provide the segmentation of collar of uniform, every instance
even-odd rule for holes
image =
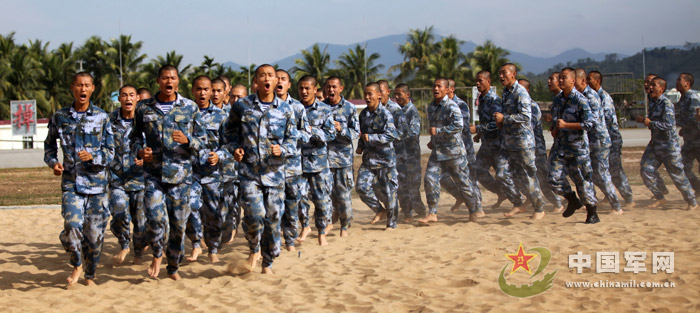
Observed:
[[[448,95],[445,95],[439,102],[434,100],[433,100],[435,104],[440,106],[444,105],[450,100]]]
[[[373,114],[371,115],[378,114],[380,110],[381,109],[386,107],[386,106],[380,102],[377,107],[374,111],[369,110],[368,106],[366,109],[367,114]]]
[[[93,113],[94,105],[91,100],[86,111],[85,112],[86,115],[92,115]],[[69,111],[71,114],[72,115],[73,113],[77,113],[74,106],[75,102],[73,102],[70,107]]]
[[[335,105],[328,102],[324,102],[326,101],[324,100],[325,101],[323,102],[330,106],[332,106],[330,107],[338,106],[342,107],[345,101],[344,97],[341,94],[341,98],[340,101],[336,104]]]
[[[176,98],[173,102],[174,107],[175,106],[179,106],[183,105],[183,103],[182,99],[185,99],[177,91],[176,94]],[[159,90],[151,99],[153,100],[149,103],[146,104],[154,106],[158,103],[163,103],[158,100],[158,95],[160,92]]]
[[[509,92],[511,93],[515,91],[518,86],[520,86],[520,84],[516,80],[510,88],[504,86],[504,92]]]
[[[402,108],[403,111],[407,111],[413,106],[415,105],[411,102],[413,101],[409,101],[409,103],[408,103],[403,107]]]
[[[593,89],[589,86],[591,85],[586,85],[586,87],[582,93],[586,94],[587,93],[593,93]]]
[[[320,102],[317,100],[315,100],[311,105],[307,106],[304,106],[310,109],[314,110],[318,109],[318,106]]]
[[[694,97],[692,96],[698,93],[695,90],[691,89],[688,90],[688,91],[682,94],[681,95],[681,99],[690,98]]]
[[[274,94],[274,98],[271,104],[271,106],[277,108],[282,100],[278,97],[275,95]],[[254,104],[259,107],[261,102],[256,92],[253,96],[254,96],[253,101]]]
[[[204,110],[208,113],[219,110],[223,110],[217,107],[219,106],[217,106],[210,101],[209,106]]]

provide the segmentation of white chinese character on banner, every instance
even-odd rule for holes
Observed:
[[[627,251],[624,253],[624,257],[627,261],[627,265],[623,269],[624,272],[632,272],[636,274],[642,272],[646,272],[646,267],[644,262],[646,258],[646,252],[633,252]]]
[[[596,273],[619,273],[619,265],[618,261],[619,257],[619,252],[604,251],[602,252],[596,252]]]
[[[653,252],[652,255],[653,262],[652,267],[652,273],[656,274],[659,271],[664,271],[669,274],[674,272],[674,252]]]
[[[578,274],[582,273],[582,268],[591,268],[591,255],[585,254],[587,255],[581,254],[583,253],[579,250],[577,254],[570,254],[569,257],[569,268],[576,268]]]

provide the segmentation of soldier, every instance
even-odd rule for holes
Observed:
[[[651,73],[646,75],[644,82],[644,88],[647,100],[647,104],[650,103],[651,83],[654,78],[659,76],[653,73]],[[655,177],[653,179],[656,185],[661,191],[665,195],[669,194],[669,190],[667,188],[663,179],[658,171],[654,173]],[[657,201],[656,197],[652,196],[651,200]],[[641,120],[643,123],[643,118]]]
[[[143,88],[138,88],[137,93],[139,102],[140,101],[144,101],[142,100],[150,99],[152,96],[150,91],[146,88],[145,88],[141,87]]]
[[[424,181],[429,213],[426,217],[418,220],[419,223],[426,225],[432,222],[437,222],[437,210],[440,194],[440,179],[443,173],[448,172],[456,186],[462,199],[471,200],[475,198],[469,178],[469,169],[461,133],[463,126],[463,122],[460,109],[455,102],[450,99],[447,94],[449,88],[447,79],[439,78],[434,81],[433,91],[434,99],[429,105],[428,112],[429,130],[431,137],[428,147],[432,149],[427,166]],[[476,207],[474,203],[467,203],[470,213],[470,221],[475,222],[477,218]]]
[[[585,132],[593,127],[594,120],[586,97],[575,89],[576,71],[571,68],[563,68],[559,76],[559,87],[563,90],[555,96],[552,111],[553,118],[552,131],[556,147],[550,151],[549,176],[549,182],[557,194],[564,196],[568,201],[568,206],[562,215],[569,218],[581,206],[579,197],[583,200],[587,210],[586,224],[594,224],[600,221],[597,215],[596,208],[597,199],[595,198],[594,187],[592,180],[593,171],[591,165],[587,138]],[[565,182],[567,173],[572,179],[578,192],[578,197]]]
[[[101,253],[105,231],[109,217],[108,196],[105,187],[108,183],[108,167],[114,156],[114,140],[108,114],[92,104],[89,98],[94,90],[93,78],[89,73],[81,72],[73,76],[71,88],[74,98],[73,105],[57,110],[50,119],[44,146],[45,151],[44,160],[56,176],[62,176],[62,215],[64,219],[64,227],[59,237],[64,248],[71,255],[70,260],[73,270],[67,281],[69,286],[77,283],[83,271],[83,258],[85,262],[85,285],[94,285],[95,273]],[[63,165],[58,160],[57,139],[60,139],[63,153]]]
[[[497,209],[506,198],[512,202],[515,207],[523,206],[523,200],[515,188],[508,164],[507,156],[503,147],[503,142],[502,133],[495,122],[494,113],[498,112],[502,112],[502,104],[501,100],[491,88],[491,74],[487,71],[481,71],[477,73],[476,85],[479,92],[479,103],[477,111],[479,115],[480,124],[470,126],[470,132],[478,134],[473,139],[477,142],[481,141],[481,145],[479,150],[476,155],[476,163],[474,167],[477,172],[478,181],[488,190],[498,195],[498,199],[492,208]],[[492,166],[497,174],[495,178],[490,174],[489,170]]]
[[[223,181],[222,186],[222,190],[223,198],[220,202],[221,207],[221,212],[226,212],[224,218],[221,236],[221,243],[223,244],[232,242],[236,234],[241,214],[239,204],[239,192],[240,182],[238,176],[237,163],[234,158],[230,155],[226,149],[221,149],[225,157],[219,161]],[[212,102],[223,109],[226,120],[230,114],[231,105],[226,102],[221,103],[221,105],[217,104],[216,99],[217,94],[221,91],[225,92],[225,82],[215,78],[212,82]],[[229,102],[233,103],[239,99],[247,95],[245,87],[239,84],[232,87],[230,94]],[[221,144],[225,141],[225,136],[220,137]],[[227,124],[224,120],[223,125]]]
[[[297,227],[299,212],[299,206],[303,196],[306,193],[307,185],[306,181],[302,175],[302,160],[301,149],[303,144],[308,142],[310,134],[309,124],[307,120],[305,108],[303,104],[289,95],[288,90],[291,86],[289,73],[284,70],[278,69],[276,72],[278,82],[275,89],[276,96],[289,104],[294,114],[293,125],[297,133],[298,141],[296,144],[296,150],[287,155],[285,167],[285,209],[281,221],[281,225],[287,251],[295,251],[294,243],[298,235]]]
[[[426,210],[421,198],[420,189],[422,172],[421,167],[421,152],[420,141],[421,119],[418,111],[410,99],[410,90],[407,84],[400,84],[395,87],[394,93],[396,101],[401,108],[406,121],[407,127],[403,142],[404,148],[403,153],[396,153],[398,178],[399,183],[398,190],[398,195],[399,201],[404,217],[404,222],[408,223],[412,223],[412,212],[414,212],[421,218],[425,216]]]
[[[145,228],[144,191],[143,160],[137,159],[131,154],[129,136],[133,128],[134,114],[139,97],[135,87],[131,85],[123,85],[119,91],[119,100],[121,107],[110,114],[110,122],[114,136],[115,150],[115,155],[110,165],[110,206],[112,217],[109,228],[118,240],[121,250],[113,259],[115,264],[122,264],[129,250],[131,227],[133,221],[133,228],[134,264],[140,264],[146,243],[144,237]]]
[[[228,94],[226,91],[226,84],[222,79],[216,78],[211,81],[211,95],[210,99],[212,104],[223,110],[226,103],[228,103]]]
[[[303,177],[307,183],[308,192],[306,199],[314,203],[315,211],[315,225],[318,231],[320,245],[327,245],[326,236],[326,228],[331,217],[331,209],[329,197],[333,183],[331,173],[328,166],[328,158],[327,143],[333,140],[336,134],[331,108],[315,98],[317,82],[313,76],[305,75],[298,81],[298,91],[301,101],[304,106],[310,129],[310,136],[308,141],[302,144],[301,148]],[[300,203],[299,217],[304,234],[308,234],[310,230],[309,221],[309,205],[307,200]],[[348,237],[348,232],[341,230],[341,237]],[[304,241],[300,237],[298,241]]]
[[[219,75],[216,79],[220,80],[225,83],[224,94],[224,103],[229,103],[232,86],[231,85],[230,78],[224,75]]]
[[[695,90],[692,90],[694,79],[693,75],[689,73],[681,73],[676,82],[676,88],[681,94],[681,98],[678,104],[679,110],[679,126],[681,126],[680,134],[683,138],[684,142],[681,151],[685,173],[693,188],[697,195],[700,191],[700,180],[693,172],[695,161],[700,161],[700,124],[695,120],[694,116],[700,107],[700,97]]]
[[[457,104],[461,111],[463,120],[462,138],[466,150],[470,173],[470,183],[474,192],[475,199],[468,201],[459,197],[459,191],[455,184],[450,179],[448,174],[444,173],[441,178],[441,184],[443,188],[457,199],[450,211],[456,212],[462,203],[474,203],[477,211],[477,217],[481,217],[485,215],[481,207],[481,192],[477,184],[476,167],[476,157],[474,149],[473,140],[471,134],[471,121],[470,108],[466,102],[456,96],[455,91],[456,82],[452,79],[448,79],[448,97],[453,100]]]
[[[232,156],[225,150],[220,148],[224,124],[227,117],[225,111],[210,102],[210,86],[214,85],[207,76],[202,75],[193,79],[193,95],[198,106],[203,124],[207,134],[205,148],[198,151],[198,160],[194,165],[194,181],[191,188],[199,192],[191,192],[191,197],[198,198],[200,220],[203,237],[201,233],[197,234],[198,239],[203,238],[208,249],[208,257],[212,263],[219,262],[218,250],[221,245],[222,230],[228,207],[223,204],[222,168],[219,162]],[[196,250],[193,239],[193,252],[189,261],[195,261],[201,252],[201,246]],[[218,89],[223,83],[220,79],[216,79]],[[192,212],[193,216],[195,212],[194,206]]]
[[[147,219],[146,234],[147,244],[152,248],[153,260],[148,270],[149,277],[158,278],[165,241],[164,234],[168,233],[166,253],[168,276],[174,280],[182,279],[178,273],[179,264],[184,258],[184,244],[186,224],[190,211],[189,196],[192,179],[192,168],[199,150],[204,148],[206,134],[197,105],[177,92],[179,82],[178,69],[171,65],[164,65],[159,69],[157,81],[160,90],[154,97],[141,102],[135,113],[134,128],[129,138],[131,142],[131,150],[137,152],[137,158],[144,160],[145,180],[145,191],[144,204]]]
[[[287,156],[292,155],[296,150],[296,133],[294,129],[294,113],[288,104],[275,96],[274,89],[278,83],[274,67],[268,64],[263,64],[256,69],[257,92],[238,101],[232,106],[226,127],[227,142],[224,146],[239,163],[239,170],[241,194],[240,201],[244,212],[243,225],[250,251],[248,259],[249,270],[254,270],[262,251],[262,273],[272,274],[271,266],[275,258],[279,256],[281,239],[280,219],[284,209],[284,185],[285,177],[284,168]]]
[[[336,138],[328,143],[328,158],[329,166],[333,175],[333,186],[331,194],[332,209],[338,213],[341,225],[341,235],[347,233],[352,221],[352,208],[351,191],[354,185],[353,160],[353,140],[358,139],[359,125],[355,105],[344,99],[341,94],[344,88],[342,81],[338,76],[331,76],[324,83],[324,91],[327,95],[324,103],[331,107],[336,131]],[[305,238],[303,231],[300,238]]]
[[[600,98],[604,116],[605,123],[611,140],[611,144],[609,156],[609,172],[614,185],[623,197],[625,201],[625,207],[631,208],[635,205],[632,191],[622,165],[621,156],[621,151],[623,143],[622,137],[620,132],[613,100],[609,94],[601,87],[603,75],[597,71],[590,71],[587,78],[589,87],[596,91]]]
[[[520,178],[515,180],[516,185],[519,181],[523,186],[517,189],[526,190],[528,199],[532,204],[535,211],[531,218],[540,219],[544,217],[543,203],[536,173],[534,136],[531,124],[531,98],[525,89],[516,81],[517,71],[515,65],[508,63],[500,67],[499,77],[504,87],[502,95],[503,107],[503,113],[498,112],[494,113],[495,121],[503,130],[505,148],[513,175]],[[525,211],[523,207],[517,206],[504,215],[510,217]]]
[[[684,173],[678,136],[675,131],[675,116],[673,104],[663,94],[666,88],[666,81],[660,77],[655,77],[649,85],[649,91],[650,103],[647,118],[637,117],[637,122],[643,122],[651,131],[651,139],[645,150],[641,160],[641,174],[643,182],[653,194],[656,201],[648,207],[653,208],[659,207],[665,203],[664,194],[657,179],[659,166],[663,164],[666,168],[669,175],[687,203],[687,210],[697,209],[695,194],[687,178]]]
[[[362,201],[379,216],[385,216],[387,220],[386,230],[393,230],[397,227],[398,201],[396,194],[398,187],[398,174],[396,170],[396,158],[392,143],[397,136],[397,132],[393,120],[392,114],[380,102],[380,86],[376,83],[368,83],[364,89],[364,98],[368,106],[361,111],[359,117],[361,136],[356,152],[362,155],[362,163],[358,171],[356,190]]]
[[[532,100],[531,105],[531,110],[532,114],[531,123],[534,134],[535,142],[535,147],[536,163],[538,182],[542,182],[540,186],[543,194],[554,207],[554,211],[558,213],[564,210],[564,208],[559,197],[551,188],[547,182],[549,172],[547,150],[545,140],[543,135],[542,120],[542,114],[539,105],[536,101]],[[530,82],[524,78],[517,81],[525,88],[528,93],[530,92]]]
[[[560,72],[552,72],[548,78],[548,87],[553,96],[553,100],[562,92],[559,83]],[[551,163],[553,157],[557,156],[560,149],[557,140],[554,140],[549,153],[547,168]],[[566,168],[565,167],[561,173],[562,176],[558,182],[563,190],[571,190],[571,187],[567,178]],[[544,120],[548,122],[553,122],[553,117],[551,113],[544,115]],[[550,130],[553,138],[557,137],[555,132],[556,126],[552,123],[550,126]],[[579,208],[584,205],[579,201],[575,203],[568,203],[567,205],[575,206]],[[559,104],[555,101],[553,102],[549,112],[553,112],[556,110],[554,106]],[[555,213],[561,213],[565,209],[561,206],[560,209],[555,210]],[[549,185],[549,177],[545,182]],[[548,172],[551,173],[551,171],[548,167]]]
[[[246,97],[247,95],[247,90],[245,86],[241,84],[235,84],[231,89],[229,100],[228,104],[231,105],[240,99]]]

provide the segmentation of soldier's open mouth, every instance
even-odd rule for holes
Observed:
[[[173,86],[169,85],[167,85],[166,88],[167,91],[172,91],[173,90]]]

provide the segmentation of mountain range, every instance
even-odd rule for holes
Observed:
[[[335,66],[334,62],[342,54],[353,48],[358,44],[362,46],[366,45],[368,54],[375,53],[379,53],[380,57],[375,63],[384,65],[383,71],[386,73],[391,66],[401,63],[403,61],[403,57],[397,48],[406,42],[407,34],[398,34],[396,35],[389,35],[351,44],[344,45],[325,43],[319,43],[319,47],[322,49],[326,48],[331,57],[331,67]],[[515,51],[510,51],[509,59],[522,65],[522,73],[541,73],[553,66],[560,63],[574,62],[580,59],[589,58],[598,61],[602,61],[607,53],[592,53],[580,48],[574,48],[563,52],[555,56],[549,57],[538,57]],[[277,64],[279,68],[290,69],[295,65],[294,61],[302,57],[301,53],[294,54],[270,63]],[[471,41],[465,41],[460,47],[464,54],[474,51],[477,44]],[[224,66],[239,69],[242,65],[231,61],[223,63]],[[436,42],[443,38],[438,34],[435,39]],[[628,55],[618,54],[618,58],[623,58]],[[305,49],[310,50],[311,46]]]

